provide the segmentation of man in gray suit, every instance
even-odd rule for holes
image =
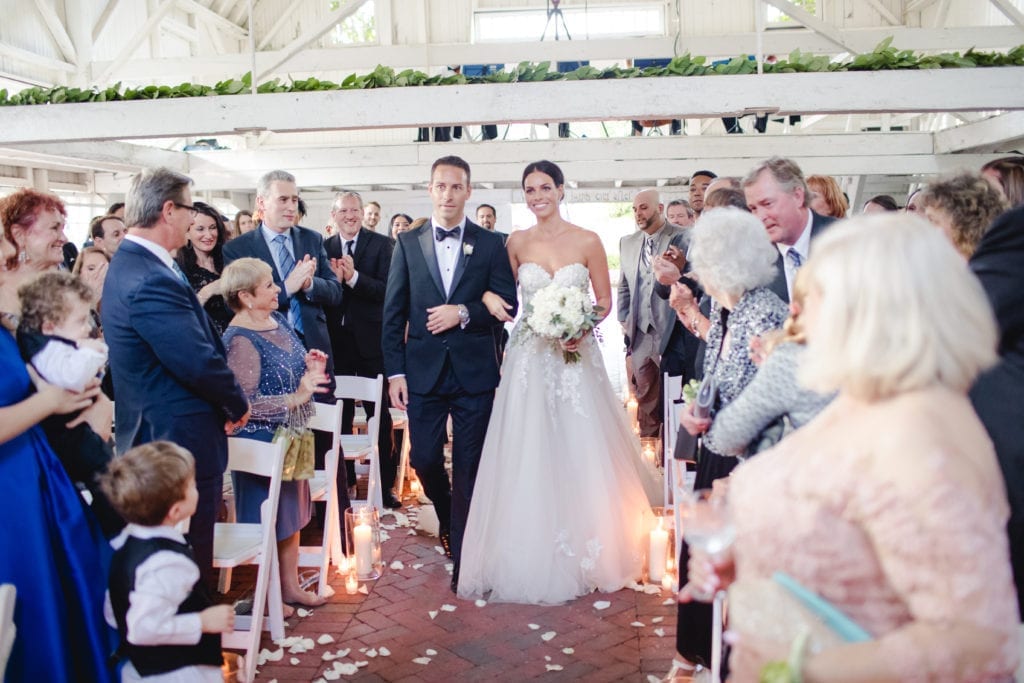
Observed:
[[[661,357],[672,334],[676,317],[667,301],[656,295],[654,289],[656,281],[652,267],[656,256],[664,254],[670,246],[676,246],[685,254],[688,241],[685,230],[666,221],[658,190],[646,189],[637,194],[632,205],[638,230],[620,239],[620,260],[621,278],[618,287],[618,320],[622,324],[627,354],[627,367],[638,404],[638,416],[641,436],[659,436],[662,421],[661,382]]]

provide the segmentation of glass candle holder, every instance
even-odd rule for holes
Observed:
[[[671,576],[672,568],[675,564],[674,518],[670,510],[662,507],[656,507],[652,509],[654,516],[653,524],[648,537],[647,568],[648,582],[656,584],[662,582],[665,576]]]
[[[660,466],[661,462],[660,453],[660,438],[656,437],[640,437],[641,454],[646,464],[656,466]]]
[[[345,529],[347,545],[354,553],[349,567],[360,581],[378,579],[382,574],[383,570],[380,523],[378,510],[374,506],[364,505],[351,507],[345,511]]]

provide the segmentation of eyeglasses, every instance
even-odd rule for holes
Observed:
[[[182,204],[177,202],[173,202],[174,205],[179,208],[184,209],[189,211],[192,218],[195,218],[198,214],[198,210],[195,206]]]

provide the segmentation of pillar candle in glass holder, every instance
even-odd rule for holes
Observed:
[[[661,517],[658,518],[658,526],[650,532],[649,541],[648,564],[648,578],[649,582],[654,583],[660,582],[665,572],[668,543],[668,531],[663,528],[663,521]]]
[[[358,581],[355,573],[349,573],[346,579],[345,585],[347,594],[356,594],[358,591]]]
[[[350,570],[351,563],[348,555],[342,555],[337,571],[340,574],[345,575],[349,574]]]
[[[631,424],[635,424],[637,422],[638,408],[638,403],[636,399],[631,395],[626,404],[627,413]]]
[[[411,493],[415,494],[419,494],[421,489],[421,485],[419,481],[414,478],[410,483],[410,489]]]
[[[371,574],[373,569],[374,555],[372,539],[372,531],[370,525],[366,523],[360,523],[355,526],[353,530],[353,534],[355,546],[355,551],[356,573],[365,576]]]
[[[667,571],[662,578],[661,582],[664,589],[671,590],[673,586],[673,575]]]

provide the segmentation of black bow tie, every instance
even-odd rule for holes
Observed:
[[[448,238],[453,238],[458,239],[461,231],[461,226],[457,226],[449,230],[435,226],[435,235],[438,242],[442,241]]]

